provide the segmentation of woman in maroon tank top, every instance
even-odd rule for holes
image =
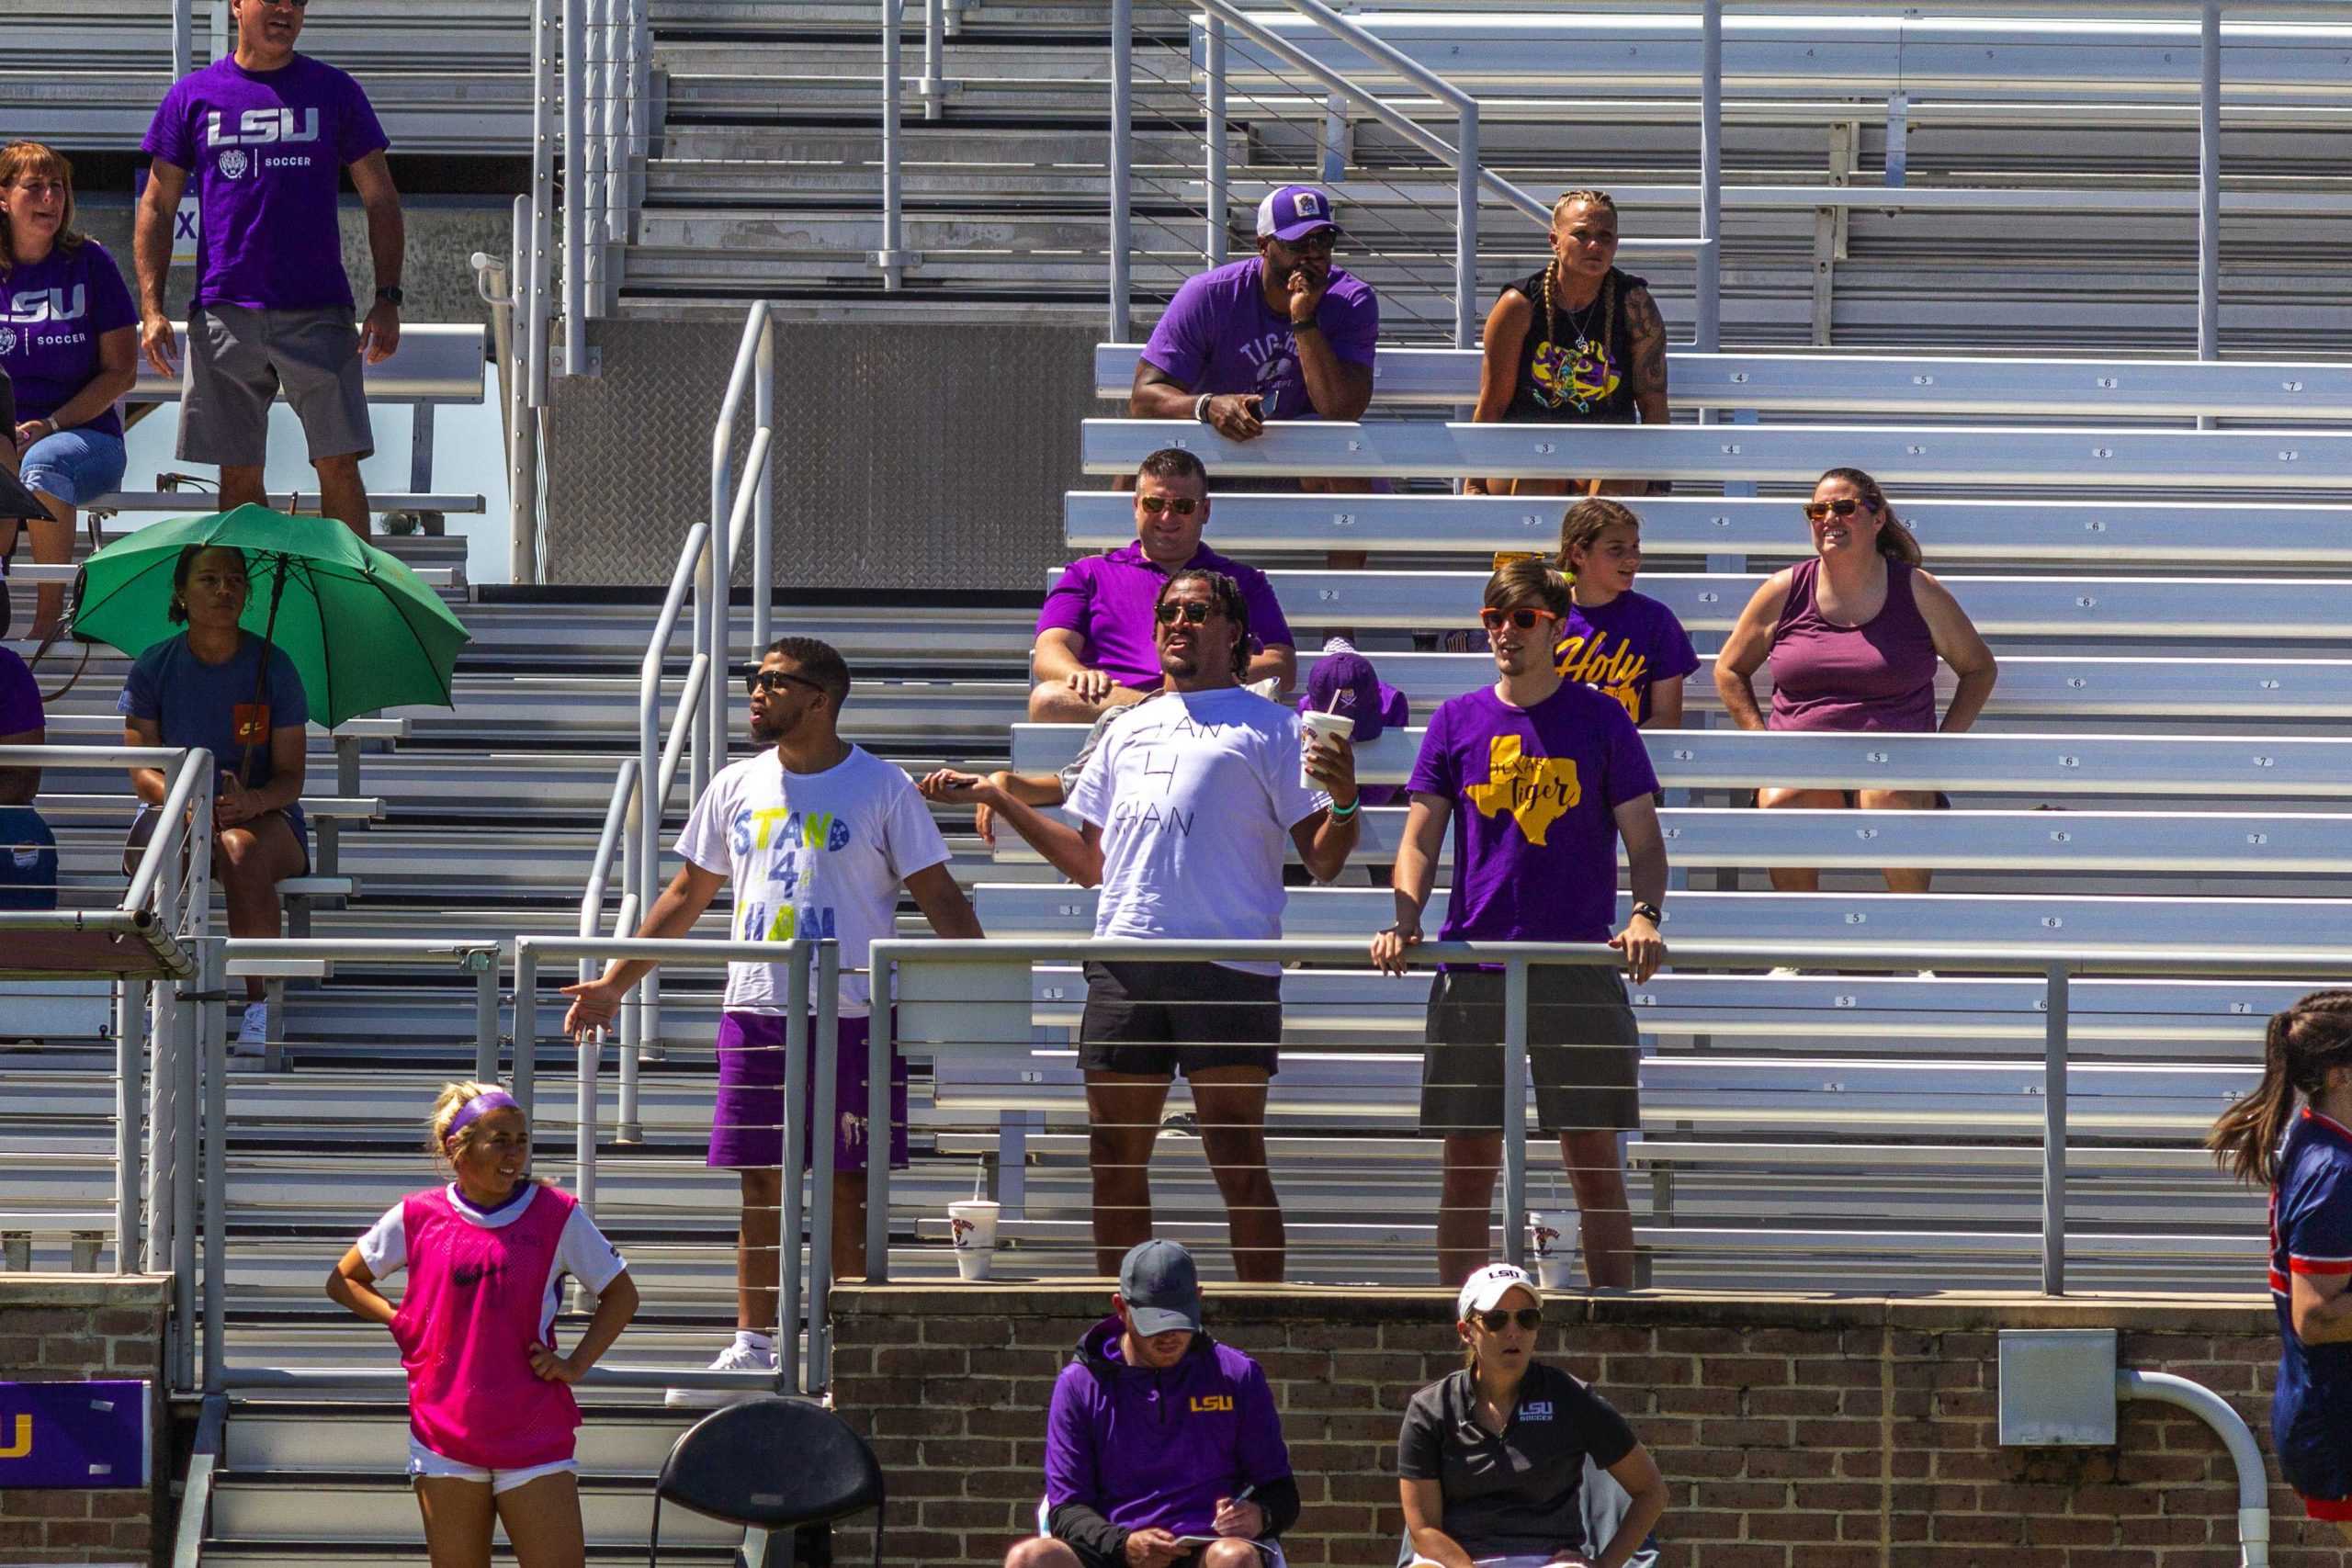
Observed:
[[[1744,729],[1960,733],[1971,728],[1995,686],[1997,671],[1994,656],[1949,591],[1920,567],[1920,547],[1871,476],[1857,468],[1833,468],[1821,479],[1806,509],[1815,557],[1770,577],[1747,604],[1715,663],[1716,684],[1736,724]],[[1758,791],[1758,806],[1770,808],[1932,809],[1937,793],[1923,790],[1766,788]],[[1773,868],[1770,882],[1780,891],[1817,891],[1819,872],[1812,868]],[[1883,874],[1891,892],[1928,892],[1930,870],[1887,868]],[[1958,687],[1939,728],[1933,685],[1939,658],[1958,675]],[[1752,675],[1769,660],[1774,684],[1770,716],[1758,708]]]

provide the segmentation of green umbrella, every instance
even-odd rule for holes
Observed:
[[[456,657],[470,636],[435,593],[398,558],[369,545],[335,519],[294,516],[250,503],[229,512],[175,519],[145,527],[89,557],[76,583],[72,634],[84,640],[107,643],[133,657],[180,630],[167,616],[175,562],[188,546],[235,547],[244,554],[252,591],[240,624],[287,652],[300,674],[312,718],[330,728],[356,716],[401,705],[451,705],[451,677]]]

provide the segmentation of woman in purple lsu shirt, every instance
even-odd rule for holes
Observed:
[[[1715,682],[1730,716],[1742,729],[1961,733],[1972,727],[1994,688],[1998,670],[1993,655],[1951,592],[1922,568],[1920,548],[1873,478],[1858,468],[1839,468],[1824,474],[1805,509],[1815,556],[1766,580],[1744,610],[1715,663]],[[1770,808],[1932,809],[1940,803],[1936,791],[1768,788],[1758,791],[1758,806]],[[1928,869],[1887,868],[1883,874],[1893,893],[1926,893],[1933,874]],[[1776,891],[1817,891],[1817,869],[1775,867],[1770,876]],[[1939,727],[1933,689],[1939,658],[1955,671],[1959,684]],[[1769,660],[1774,687],[1769,721],[1751,687],[1753,673]]]
[[[9,436],[19,461],[20,477],[51,514],[32,522],[34,559],[45,565],[70,562],[76,508],[118,488],[125,467],[122,425],[114,405],[135,383],[136,311],[120,274],[106,248],[74,230],[71,163],[38,141],[17,141],[0,149],[0,367],[14,380],[17,407]],[[30,637],[40,641],[57,630],[64,603],[62,585],[40,587]],[[14,550],[17,522],[0,519],[0,558]]]

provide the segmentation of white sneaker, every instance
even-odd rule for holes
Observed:
[[[1355,646],[1350,638],[1337,635],[1328,637],[1320,651],[1324,654],[1352,653],[1358,651]]]
[[[258,1056],[266,1055],[267,1040],[267,1010],[266,1001],[253,1001],[246,1005],[236,1034],[230,1046],[231,1055],[240,1056]]]
[[[1782,965],[1774,967],[1769,971],[1769,977],[1781,978],[1797,978],[1804,973],[1798,967]]]
[[[671,1408],[716,1408],[763,1396],[758,1393],[714,1389],[673,1387],[665,1392],[665,1404]],[[733,1342],[710,1363],[711,1371],[775,1372],[779,1365],[774,1351],[749,1346],[739,1339]]]

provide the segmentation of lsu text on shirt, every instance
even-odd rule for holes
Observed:
[[[842,761],[819,773],[788,773],[774,747],[729,766],[714,777],[688,818],[674,847],[681,858],[730,879],[733,899],[730,938],[740,941],[837,940],[840,958],[839,1016],[854,1019],[869,1012],[868,951],[872,941],[893,934],[899,888],[907,877],[950,859],[949,852],[918,791],[902,770],[854,745]],[[730,963],[722,1004],[726,1011],[779,1014],[787,1010],[788,968],[783,964]]]
[[[1166,694],[1136,707],[1108,732],[1069,795],[1070,811],[1102,829],[1103,866],[1094,936],[1191,940],[1270,940],[1279,937],[1285,897],[1281,879],[1290,829],[1330,804],[1329,796],[1301,782],[1300,721],[1296,711],[1238,686],[1204,692]],[[1279,974],[1278,964],[1233,963],[1227,966],[1257,974]]]
[[[342,169],[390,145],[365,93],[349,74],[299,53],[271,72],[248,72],[229,56],[181,78],[168,90],[141,146],[144,153],[189,172],[199,206],[198,280],[190,305],[284,310],[353,305],[343,266],[337,213]]]
[[[57,243],[40,262],[15,266],[0,276],[0,368],[15,382],[18,421],[45,420],[80,393],[99,371],[99,340],[107,333],[136,324],[139,316],[112,255],[97,242],[86,240],[72,249]],[[120,438],[123,428],[116,410],[109,405],[81,428]]]

